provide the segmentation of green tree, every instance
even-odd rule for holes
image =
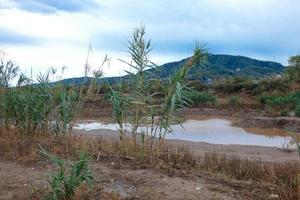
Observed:
[[[297,56],[293,56],[289,58],[288,63],[289,64],[285,72],[285,73],[289,79],[289,80],[297,82],[300,82],[300,55],[295,55]]]

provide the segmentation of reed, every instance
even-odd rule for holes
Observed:
[[[73,109],[76,107],[80,108],[80,101],[78,92],[73,88],[67,89],[65,85],[51,86],[49,82],[49,78],[51,74],[50,71],[48,73],[39,75],[37,79],[38,83],[34,85],[25,85],[21,87],[12,88],[8,88],[1,91],[0,96],[1,103],[0,104],[0,125],[5,128],[12,127],[19,129],[21,133],[29,135],[34,134],[40,134],[44,132],[51,132],[57,134],[65,134],[72,129],[71,122],[78,111],[78,109]],[[25,80],[24,76],[22,79]]]
[[[185,79],[187,74],[192,68],[205,60],[206,53],[200,44],[196,43],[193,56],[181,65],[178,71],[174,72],[173,76],[167,81],[160,79],[155,71],[157,69],[155,64],[149,60],[151,49],[152,51],[151,42],[145,38],[145,27],[141,26],[135,30],[128,45],[128,52],[131,57],[131,62],[123,61],[132,69],[128,72],[129,81],[124,83],[128,87],[117,88],[111,87],[111,98],[113,113],[113,117],[115,121],[119,126],[120,138],[122,142],[127,131],[131,136],[133,145],[137,143],[138,134],[141,134],[142,145],[145,145],[145,139],[150,139],[149,145],[145,148],[152,148],[154,139],[157,138],[162,142],[165,136],[171,132],[171,124],[179,122],[175,114],[177,109],[188,106],[191,101],[187,97],[185,91],[190,90]],[[157,87],[162,88],[158,91],[152,92],[148,89],[154,81]],[[154,69],[154,72],[151,72],[146,69]],[[156,101],[159,96],[161,101]],[[126,90],[121,89],[126,88]]]

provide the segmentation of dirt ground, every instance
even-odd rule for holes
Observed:
[[[179,173],[169,173],[158,170],[140,167],[138,167],[128,161],[121,158],[116,158],[110,159],[100,156],[98,162],[94,159],[91,165],[95,181],[95,186],[100,193],[106,192],[116,194],[119,199],[131,199],[160,200],[188,200],[249,199],[272,199],[277,194],[265,194],[258,188],[250,183],[245,185],[245,182],[239,182],[233,183],[232,180],[227,182],[226,179],[220,179],[211,175],[196,175],[187,171],[183,171]],[[40,199],[41,196],[40,191],[46,191],[50,172],[54,169],[53,165],[45,162],[35,163],[31,165],[25,165],[7,161],[0,159],[0,200]],[[167,144],[174,146],[183,145],[187,147],[195,154],[203,154],[207,152],[217,152],[230,155],[237,155],[243,158],[267,160],[267,161],[280,162],[291,160],[297,160],[298,156],[296,151],[290,152],[286,152],[280,149],[276,148],[253,146],[227,145],[221,145],[175,140],[167,140]],[[111,137],[111,135],[117,136],[117,131],[99,130],[94,130],[90,131],[77,131],[77,134],[87,134],[93,137]]]
[[[173,200],[213,200],[250,199],[254,199],[257,195],[254,190],[252,193],[252,188],[246,185],[218,180],[211,177],[199,176],[189,176],[189,172],[184,175],[171,175],[147,168],[143,169],[137,169],[122,160],[108,161],[104,158],[93,162],[91,167],[93,171],[95,182],[95,188],[101,193],[106,192],[116,194],[117,199],[143,199],[148,200],[152,199]],[[0,200],[40,199],[41,196],[39,190],[46,190],[50,171],[53,167],[50,165],[43,164],[39,166],[26,166],[12,162],[0,161]]]

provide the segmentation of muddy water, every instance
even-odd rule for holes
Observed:
[[[220,119],[210,119],[206,120],[188,120],[183,123],[182,126],[178,125],[173,125],[172,128],[173,129],[172,133],[166,136],[167,139],[174,139],[190,141],[199,142],[205,142],[214,144],[237,145],[248,145],[265,146],[282,147],[288,145],[292,148],[292,139],[287,136],[274,136],[259,134],[248,132],[242,128],[235,127],[231,126],[231,121]],[[90,130],[101,129],[118,130],[118,126],[115,124],[106,124],[92,121],[84,123],[79,123],[73,128],[78,129]]]

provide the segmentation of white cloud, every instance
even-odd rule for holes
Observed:
[[[13,1],[0,0],[0,29],[38,39],[36,43],[28,44],[30,38],[26,40],[26,44],[9,43],[1,41],[1,32],[0,36],[0,49],[6,50],[25,70],[29,71],[31,67],[36,71],[44,70],[50,66],[60,66],[65,65],[70,67],[66,73],[67,77],[82,75],[88,44],[93,43],[95,50],[92,61],[99,64],[106,53],[114,58],[118,57],[128,59],[124,51],[126,41],[135,27],[142,23],[146,25],[148,37],[152,39],[155,46],[153,59],[161,64],[168,61],[178,60],[190,54],[194,40],[208,43],[208,48],[214,53],[238,54],[271,60],[275,57],[277,61],[285,62],[288,56],[300,52],[299,40],[300,28],[297,24],[300,19],[299,11],[300,1],[290,0],[191,0],[182,1],[178,0],[169,1],[151,0],[145,1],[131,0],[127,1],[117,0],[97,0],[99,7],[88,11],[80,12],[69,12],[62,10],[58,10],[54,13],[33,12],[17,7]],[[123,73],[124,65],[114,60],[110,69],[106,69],[107,75],[118,75]]]

